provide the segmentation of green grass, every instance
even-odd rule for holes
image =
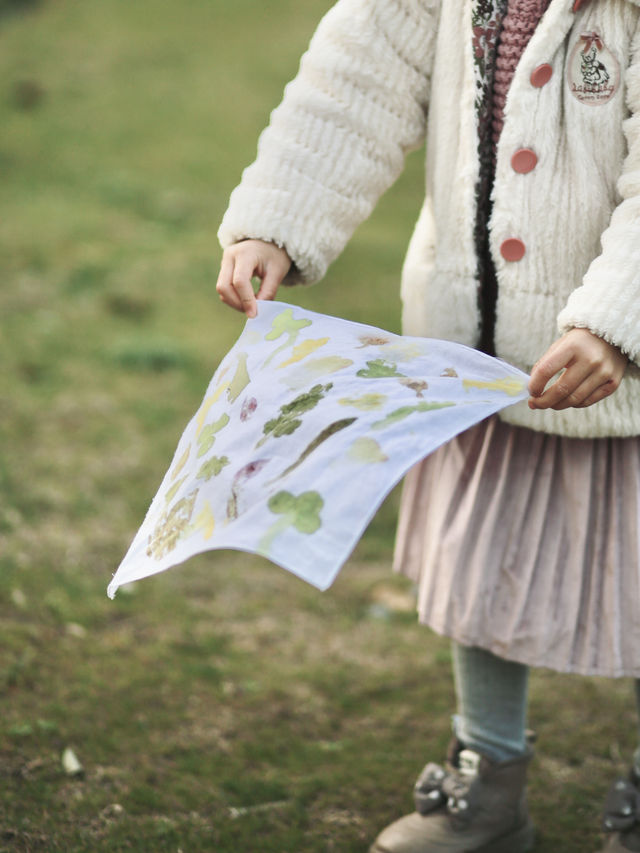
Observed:
[[[448,644],[416,624],[414,614],[388,605],[390,591],[411,604],[409,584],[389,574],[398,491],[387,501],[334,587],[323,595],[262,560],[231,553],[209,554],[106,600],[105,589],[158,486],[182,429],[196,408],[213,370],[242,328],[242,319],[219,304],[214,288],[220,253],[214,236],[230,192],[255,151],[256,138],[329,0],[194,0],[174,4],[159,0],[48,0],[13,5],[13,14],[1,16],[0,119],[0,254],[3,276],[0,305],[0,851],[345,851],[364,851],[379,828],[410,806],[411,783],[425,760],[443,755],[453,701]],[[530,721],[540,732],[540,751],[532,773],[532,807],[542,830],[538,853],[597,849],[599,801],[635,744],[636,725],[629,684],[535,673]],[[399,330],[398,278],[404,248],[421,202],[421,153],[410,156],[405,173],[318,287],[285,292],[286,298],[312,308]],[[65,776],[60,755],[71,746],[85,767],[82,777]]]

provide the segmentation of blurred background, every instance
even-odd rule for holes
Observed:
[[[214,286],[220,257],[216,231],[230,194],[317,23],[331,2],[316,0],[0,0],[0,851],[364,851],[381,826],[411,807],[411,786],[424,761],[444,755],[453,700],[448,643],[416,624],[412,587],[389,571],[399,490],[390,496],[333,588],[322,594],[262,560],[228,551],[209,554],[106,599],[106,586],[145,514],[184,427],[198,405],[215,367],[242,329],[243,318],[220,305]],[[595,849],[601,796],[637,740],[629,683],[535,674],[531,723],[540,731],[541,749],[533,771],[533,806],[544,831],[537,851]],[[422,151],[409,156],[406,171],[319,286],[285,291],[282,299],[399,332],[399,270],[423,193]]]

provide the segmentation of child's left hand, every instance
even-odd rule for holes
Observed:
[[[533,368],[529,385],[530,398],[528,404],[531,409],[550,409],[561,410],[571,407],[582,408],[592,405],[611,394],[618,388],[628,361],[628,357],[616,347],[586,329],[574,328],[554,342]],[[546,383],[559,371],[563,371],[556,381],[545,390]]]

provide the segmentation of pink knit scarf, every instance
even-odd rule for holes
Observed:
[[[492,103],[492,138],[495,147],[498,142],[503,127],[505,102],[515,69],[523,53],[541,18],[549,4],[550,0],[508,0],[507,11],[502,24],[502,30],[498,44],[496,62]]]

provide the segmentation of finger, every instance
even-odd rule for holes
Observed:
[[[611,379],[601,385],[585,400],[576,408],[585,408],[609,396],[617,389],[618,385],[615,380]]]
[[[271,266],[269,266],[263,279],[256,295],[256,298],[260,300],[273,300],[275,297],[279,286],[283,277],[280,272],[280,270],[275,269]]]
[[[596,393],[606,383],[602,375],[591,373],[582,383],[563,400],[558,403],[551,406],[554,410],[563,410],[572,407],[578,408],[583,406],[586,400]]]
[[[542,395],[546,385],[561,369],[568,366],[574,354],[572,346],[567,343],[563,338],[553,344],[545,354],[534,366],[531,373],[529,385],[529,391],[532,397],[539,397]]]
[[[242,305],[232,284],[235,265],[235,260],[233,256],[225,253],[221,262],[221,266],[216,285],[216,289],[220,298],[224,303],[237,310],[242,311]]]
[[[529,404],[531,409],[555,407],[571,397],[590,374],[589,368],[583,364],[576,364],[567,368],[541,395],[530,398]],[[591,387],[590,391],[595,389]]]
[[[242,310],[249,317],[255,317],[257,313],[256,299],[253,288],[252,281],[256,266],[256,260],[254,256],[246,257],[242,256],[236,260],[232,280],[233,289],[234,288]]]

